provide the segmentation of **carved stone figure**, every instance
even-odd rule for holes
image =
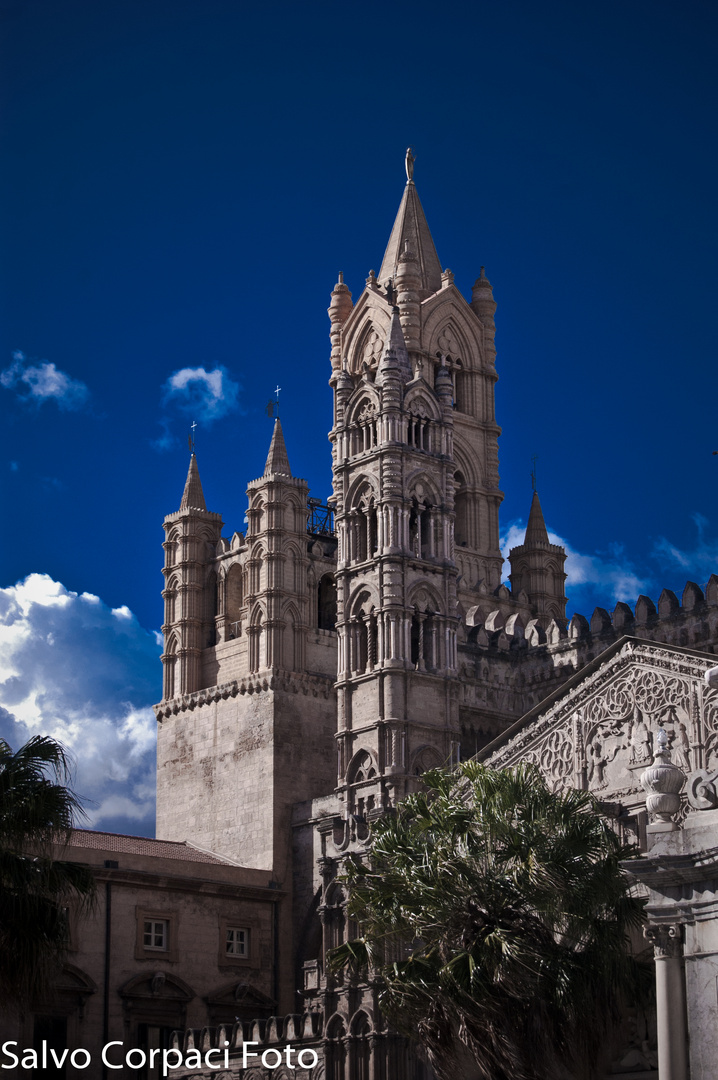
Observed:
[[[647,724],[640,709],[636,706],[634,709],[634,724],[632,736],[632,763],[638,764],[651,761],[653,756],[652,745],[652,736]]]

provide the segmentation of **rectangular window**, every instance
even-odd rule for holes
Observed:
[[[168,951],[169,925],[168,920],[149,919],[145,919],[144,924],[143,943],[145,949],[150,949],[160,951]]]
[[[234,957],[248,957],[249,931],[245,928],[227,927],[225,949],[226,955]]]

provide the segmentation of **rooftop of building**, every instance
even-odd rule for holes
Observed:
[[[185,841],[173,841],[123,834],[73,828],[70,840],[70,846],[95,850],[108,851],[131,855],[138,855],[231,866],[238,865],[233,860],[205,851]]]

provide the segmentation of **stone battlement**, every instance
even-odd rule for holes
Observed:
[[[718,635],[718,575],[712,574],[704,590],[694,582],[687,582],[680,601],[673,591],[664,588],[656,605],[648,596],[640,595],[633,610],[626,602],[618,602],[612,613],[601,607],[596,608],[590,618],[577,613],[569,621],[541,618],[525,619],[520,613],[506,617],[500,609],[487,610],[491,607],[488,596],[485,603],[470,609],[465,618],[462,644],[503,651],[561,645],[562,641],[577,646],[599,640],[603,647],[620,637],[628,634],[657,641],[714,652]]]

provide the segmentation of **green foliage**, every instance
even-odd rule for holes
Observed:
[[[373,828],[368,866],[354,856],[346,864],[344,879],[350,886],[349,908],[364,936],[335,950],[330,958],[333,968],[372,969],[383,977],[382,1009],[397,1029],[422,1041],[440,1080],[475,1077],[490,1080],[533,1080],[590,1074],[602,1038],[622,999],[643,1000],[651,984],[651,967],[630,955],[628,936],[643,920],[642,904],[631,895],[618,863],[636,850],[621,843],[587,792],[551,793],[538,769],[527,765],[498,771],[470,761],[454,771],[434,770],[423,775],[424,790],[401,801],[395,815],[383,817]]]
[[[94,879],[88,867],[53,858],[55,849],[67,843],[74,818],[84,814],[79,797],[67,786],[70,776],[69,762],[63,747],[51,738],[35,736],[14,753],[4,740],[0,740],[0,1003],[15,1003],[24,1006],[45,993],[65,954],[68,943],[68,905],[80,910],[91,907],[94,894]]]

